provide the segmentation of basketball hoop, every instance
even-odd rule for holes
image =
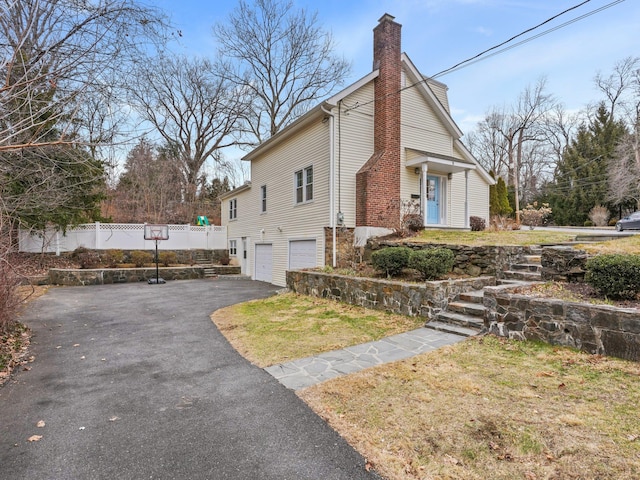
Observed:
[[[162,284],[166,283],[164,279],[159,278],[159,268],[158,245],[158,241],[164,240],[168,240],[169,236],[169,229],[167,224],[144,224],[144,240],[155,240],[156,279],[149,279],[148,284]]]
[[[168,225],[152,224],[144,224],[144,240],[154,240],[156,241],[161,240],[169,240],[169,230]]]

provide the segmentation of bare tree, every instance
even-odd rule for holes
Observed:
[[[601,72],[597,73],[594,79],[596,86],[605,96],[607,100],[607,108],[610,114],[610,119],[616,119],[616,108],[620,107],[625,111],[629,102],[634,103],[634,98],[636,94],[635,84],[640,66],[640,57],[627,57],[615,63],[612,71],[608,76],[604,76]]]
[[[260,142],[276,133],[303,113],[311,103],[328,94],[343,82],[350,69],[348,62],[334,55],[334,42],[331,34],[318,25],[317,14],[308,14],[304,9],[294,10],[292,0],[256,0],[253,5],[244,0],[240,0],[238,5],[226,21],[216,24],[213,30],[223,56],[232,60],[237,68],[234,75],[234,81],[252,90],[256,98],[247,121],[255,138]]]
[[[512,186],[514,190],[516,221],[520,221],[519,217],[521,190],[521,171],[524,155],[527,151],[526,142],[538,142],[542,137],[540,125],[545,115],[554,104],[554,98],[545,92],[546,78],[540,78],[533,87],[528,86],[519,96],[516,106],[509,110],[494,110],[485,118],[488,129],[492,129],[502,137],[501,145],[498,149],[505,152],[508,168],[508,185]],[[536,149],[529,149],[530,152],[536,152]]]
[[[164,140],[168,148],[165,153],[176,161],[180,172],[185,204],[193,204],[203,183],[202,168],[207,160],[217,162],[221,160],[221,149],[238,144],[243,131],[243,120],[249,107],[251,98],[243,87],[237,85],[227,76],[225,68],[206,59],[191,59],[175,56],[164,56],[153,60],[150,64],[140,66],[135,83],[131,83],[131,104]]]
[[[110,192],[111,201],[108,214],[117,222],[183,223],[184,219],[180,218],[181,192],[180,173],[174,161],[158,153],[157,147],[143,137],[133,149],[128,153],[123,172],[120,176],[117,187]]]
[[[54,144],[77,144],[79,140],[87,141],[81,134],[85,125],[79,121],[81,107],[107,83],[126,76],[127,66],[139,56],[141,44],[150,41],[161,42],[165,26],[163,17],[155,10],[139,5],[133,0],[97,0],[92,2],[73,0],[0,0],[0,120],[0,151],[13,150],[27,146],[38,146]]]
[[[622,109],[625,113],[625,117],[628,130],[616,148],[616,155],[610,160],[608,169],[609,191],[608,199],[620,204],[631,199],[635,201],[636,208],[640,210],[640,71],[638,59],[634,62],[626,62],[633,65],[634,70],[624,69],[629,74],[625,77],[623,90],[629,94],[622,104]]]
[[[486,114],[484,119],[478,123],[477,129],[469,134],[467,140],[469,147],[473,154],[487,171],[492,171],[496,176],[505,178],[509,176],[508,144],[504,137],[500,132],[505,129],[501,125],[504,121],[506,116],[503,112],[495,108]]]

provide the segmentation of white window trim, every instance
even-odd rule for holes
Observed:
[[[233,257],[237,256],[237,241],[236,239],[233,239],[229,240],[229,256],[233,256]]]
[[[261,214],[267,213],[267,188],[266,184],[261,186],[260,191],[260,210]]]
[[[314,193],[313,185],[314,187],[315,174],[313,170],[313,164],[302,169],[298,170],[294,172],[294,205],[300,205],[313,202],[314,198]],[[302,174],[302,186],[298,187],[298,174]],[[300,187],[302,190],[302,200],[298,202],[298,190]],[[312,181],[309,183],[307,183],[308,172],[311,171]],[[309,194],[309,186],[311,193],[311,198],[309,199],[307,198]]]
[[[234,198],[229,200],[229,208],[228,213],[229,217],[229,221],[233,221],[237,220],[237,198]]]

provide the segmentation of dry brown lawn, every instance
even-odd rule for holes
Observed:
[[[264,367],[379,339],[388,336],[418,328],[424,324],[424,319],[371,310],[324,299],[288,293],[262,300],[252,301],[228,307],[217,311],[211,316],[212,320],[233,346],[244,356],[258,366]]]
[[[436,351],[325,382],[296,393],[366,458],[371,466],[388,480],[479,479],[578,479],[587,480],[640,478],[640,364],[532,342],[519,342],[489,336],[473,338]],[[288,294],[224,309],[212,317],[237,349],[256,364],[263,366],[308,356],[316,353],[413,328],[409,318],[405,324],[399,317],[324,300]],[[389,321],[388,334],[379,329]]]
[[[518,342],[492,337],[476,338],[407,360],[381,366],[326,382],[299,392],[300,396],[335,429],[365,456],[374,469],[390,480],[419,479],[625,479],[640,478],[640,420],[637,409],[640,399],[640,367],[637,363],[589,355],[568,349],[528,342]]]

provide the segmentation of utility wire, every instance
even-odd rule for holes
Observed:
[[[455,65],[436,74],[432,78],[443,75],[471,61],[480,57],[489,52],[501,47],[522,36],[552,21],[557,18],[590,2],[592,0],[586,0],[553,16],[533,27],[529,28],[501,43],[491,47],[479,53],[474,56],[460,62]]]
[[[575,5],[520,33],[511,37],[511,38],[485,50],[474,56],[460,62],[430,77],[426,77],[419,81],[400,89],[399,91],[384,95],[389,96],[397,94],[433,79],[439,76],[449,73],[503,52],[544,35],[564,27],[620,3],[626,0],[615,0],[605,5],[553,28],[498,51],[483,57],[487,53],[497,49],[518,38],[552,21],[557,18],[582,6],[592,0],[585,0],[580,3]],[[359,108],[366,105],[373,103],[381,97],[377,97],[369,101],[361,103],[357,103],[353,107],[345,109],[345,113]]]
[[[440,72],[430,77],[434,79],[461,69],[492,57],[524,44],[574,23],[623,2],[624,0],[616,0],[605,5],[573,19],[539,33],[533,36],[480,58],[479,57],[508,43],[524,34],[529,32],[545,24],[561,15],[582,5],[587,2],[577,5],[549,19],[542,23],[523,32],[500,44],[490,48],[474,56]]]

